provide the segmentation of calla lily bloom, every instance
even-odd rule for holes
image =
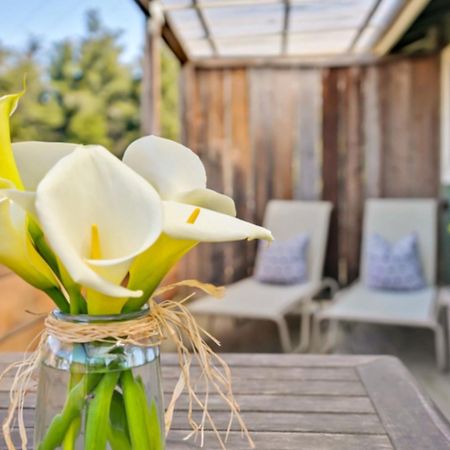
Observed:
[[[152,245],[161,233],[162,223],[161,201],[156,191],[147,182],[103,148],[99,146],[89,146],[82,148],[77,148],[54,165],[39,184],[36,193],[36,210],[40,225],[52,249],[59,258],[73,280],[83,286],[108,296],[121,298],[142,296],[142,291],[127,289],[121,285],[134,258]],[[92,251],[93,247],[101,248],[101,254]]]
[[[32,204],[33,200],[23,190],[23,185],[21,177],[17,168],[10,140],[10,127],[9,118],[14,112],[17,107],[18,102],[23,93],[19,93],[0,97],[0,262],[15,272],[26,281],[35,287],[45,291],[55,302],[61,310],[68,311],[68,303],[61,291],[59,282],[46,262],[34,247],[28,231],[29,220],[23,207],[12,200],[15,196],[33,209]]]
[[[187,147],[170,140],[155,136],[146,136],[135,141],[128,147],[124,154],[123,161],[150,182],[158,192],[163,200],[169,200],[199,206],[235,216],[236,212],[234,201],[229,197],[206,188],[206,171],[199,157]]]
[[[77,144],[53,142],[27,141],[23,142],[12,143],[12,148],[16,164],[20,174],[21,179],[25,188],[30,191],[35,191],[39,183],[53,166],[62,158],[73,152],[76,148],[81,146]]]
[[[28,223],[26,214],[24,210],[10,201],[7,197],[2,197],[0,192],[0,263],[6,266],[15,272],[22,278],[33,286],[46,292],[63,311],[68,305],[60,291],[58,281],[50,268],[34,247],[28,235]]]
[[[236,218],[231,216],[204,208],[194,207],[190,205],[171,201],[164,202],[164,232],[177,239],[187,239],[202,242],[226,242],[246,239],[249,240],[257,239],[272,240],[273,238],[270,231],[264,228]]]
[[[9,118],[14,112],[17,107],[19,99],[23,95],[23,91],[19,93],[0,97],[0,178],[1,178],[11,181],[16,188],[23,189],[22,181],[18,171],[11,147],[10,134],[10,123]]]
[[[246,239],[273,239],[269,230],[235,218],[236,212],[233,200],[226,196],[206,188],[206,171],[200,159],[188,148],[178,143],[154,136],[148,136],[133,142],[125,152],[123,161],[150,182],[156,189],[163,200],[164,220],[163,233],[155,244],[135,260],[130,269],[129,289],[139,286],[145,294],[139,299],[130,299],[124,310],[131,310],[142,306],[172,266],[188,251],[200,242],[222,242]]]

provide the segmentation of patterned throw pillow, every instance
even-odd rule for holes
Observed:
[[[255,278],[259,281],[264,283],[279,284],[298,284],[306,281],[308,276],[307,259],[307,251],[309,240],[309,236],[304,233],[296,236],[288,240],[280,241],[274,241],[269,247],[262,247],[263,243],[260,244],[259,255],[255,270]]]
[[[366,251],[366,283],[368,287],[376,289],[393,290],[417,290],[425,287],[422,268],[419,255],[418,240],[416,233],[412,233],[392,244],[387,241],[379,235],[375,234],[369,236]]]

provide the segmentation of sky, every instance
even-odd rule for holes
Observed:
[[[132,0],[0,0],[0,43],[8,48],[23,49],[31,35],[40,39],[45,55],[45,50],[50,48],[52,43],[68,37],[76,38],[84,33],[85,27],[84,17],[87,10],[92,9],[98,10],[102,20],[108,28],[124,30],[120,41],[124,47],[123,62],[135,62],[143,50],[144,18],[142,13]]]

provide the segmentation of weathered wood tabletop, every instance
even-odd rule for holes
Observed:
[[[235,395],[241,406],[241,410],[254,439],[257,449],[274,450],[369,450],[378,449],[419,450],[450,450],[450,426],[423,393],[405,367],[396,358],[381,356],[334,356],[259,354],[229,354],[224,356],[232,368]],[[182,441],[189,428],[186,419],[186,398],[181,397],[167,443],[167,450],[195,449],[200,447],[193,441]],[[168,398],[178,375],[176,356],[168,354],[162,357],[165,390]],[[228,419],[227,411],[217,396],[210,395],[210,408],[220,429],[225,429]],[[0,417],[4,417],[11,378],[5,378],[0,385]],[[35,396],[32,391],[27,400],[25,417],[31,438]],[[247,449],[246,441],[241,440],[239,432],[233,431],[228,446],[230,450]],[[0,370],[17,358],[17,354],[2,354],[0,358]],[[205,450],[214,450],[220,448],[209,433],[204,446]],[[1,449],[6,448],[2,439]]]

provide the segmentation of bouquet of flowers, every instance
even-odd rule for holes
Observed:
[[[144,374],[138,371],[158,357],[157,344],[167,336],[176,337],[183,377],[176,390],[190,383],[185,369],[189,367],[189,357],[181,336],[187,334],[190,346],[202,357],[203,374],[215,383],[222,379],[211,361],[214,354],[199,335],[200,330],[182,302],[157,303],[154,299],[163,278],[180,258],[201,242],[220,242],[247,239],[273,239],[268,230],[236,218],[235,204],[231,198],[207,188],[205,168],[197,155],[181,144],[154,136],[140,138],[127,147],[122,162],[101,146],[85,146],[71,143],[25,142],[11,144],[9,118],[16,108],[22,93],[0,97],[0,261],[33,286],[45,292],[54,302],[57,309],[46,321],[47,330],[43,336],[36,356],[17,376],[13,389],[22,390],[36,367],[52,368],[56,373],[65,372],[67,379],[40,373],[35,439],[36,449],[128,449],[159,450],[164,448],[162,405],[157,381],[149,379],[160,376],[158,370]],[[15,448],[9,436],[9,428],[16,410],[23,407],[23,399],[12,392],[10,414],[4,425],[4,432],[9,448]],[[60,405],[54,407],[48,392],[53,389],[59,391]],[[189,385],[189,393],[200,406],[206,407]],[[225,392],[228,403],[234,406],[233,399]],[[191,417],[194,432],[200,428]],[[22,445],[26,445],[26,436],[22,434]]]

